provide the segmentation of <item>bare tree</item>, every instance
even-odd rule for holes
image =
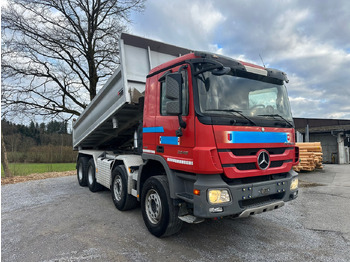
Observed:
[[[3,167],[4,171],[5,178],[6,177],[11,177],[12,175],[11,170],[10,172],[9,165],[7,155],[7,153],[5,145],[3,138],[3,134],[1,131],[1,163]]]
[[[101,86],[116,68],[119,62],[118,57],[118,40],[121,32],[125,30],[131,11],[143,11],[145,0],[8,0],[7,6],[2,9],[2,102],[3,108],[13,112],[57,116],[67,112],[69,116],[78,115],[96,95],[98,86]]]

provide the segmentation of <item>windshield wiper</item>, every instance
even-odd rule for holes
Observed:
[[[260,115],[257,116],[266,116],[275,117],[273,118],[278,117],[285,121],[290,127],[294,127],[292,123],[291,123],[286,119],[282,116],[278,114],[264,114]]]
[[[243,112],[238,110],[232,109],[208,109],[204,111],[215,111],[230,112],[236,113],[238,114],[247,120],[254,125],[257,126],[257,124],[249,118],[242,113]]]

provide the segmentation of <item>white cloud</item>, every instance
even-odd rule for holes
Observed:
[[[193,23],[198,25],[201,31],[204,31],[204,33],[208,34],[212,32],[220,23],[226,20],[224,16],[219,11],[215,9],[211,2],[206,2],[202,1],[200,2],[194,2],[194,3],[190,8],[190,16]]]
[[[213,53],[219,54],[223,54],[223,48],[221,47],[217,44],[209,44],[209,51]]]
[[[4,7],[7,6],[8,3],[7,0],[2,0],[0,3],[0,7]]]

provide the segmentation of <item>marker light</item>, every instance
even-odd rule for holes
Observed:
[[[298,178],[294,178],[291,183],[290,188],[290,190],[294,190],[298,189]]]
[[[200,190],[196,189],[194,189],[193,192],[194,195],[198,195],[199,197],[200,193]]]
[[[217,204],[229,202],[231,201],[230,196],[228,190],[216,189],[210,189],[208,192],[208,199],[211,204]]]

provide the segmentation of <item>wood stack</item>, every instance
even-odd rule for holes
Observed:
[[[316,169],[321,169],[323,168],[322,163],[322,154],[323,156],[321,144],[320,142],[313,142],[311,143],[297,143],[295,144],[299,147],[300,161],[298,165],[293,167],[294,170],[298,172],[302,170],[307,171],[312,171]]]

